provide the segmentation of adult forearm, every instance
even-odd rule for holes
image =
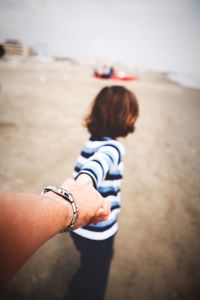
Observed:
[[[0,224],[0,254],[1,278],[5,280],[11,276],[44,242],[57,233],[66,225],[66,220],[70,223],[71,213],[71,209],[70,204],[60,202],[41,195],[10,193],[0,193],[0,209],[1,213]]]
[[[4,282],[8,280],[34,252],[46,241],[70,224],[73,218],[73,213],[71,204],[53,192],[48,192],[44,195],[40,195],[19,193],[0,193],[0,282]],[[109,212],[109,205],[91,185],[84,185],[67,178],[61,186],[72,194],[78,208],[78,218],[74,229],[82,226],[88,223],[92,222],[96,223],[107,219]]]

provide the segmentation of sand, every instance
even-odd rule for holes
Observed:
[[[189,89],[169,82],[160,74],[142,74],[139,81],[125,83],[114,81],[97,80],[91,77],[91,67],[68,62],[40,63],[31,61],[20,64],[0,63],[0,164],[0,189],[6,191],[19,191],[39,193],[44,185],[51,183],[59,184],[66,176],[70,176],[77,156],[88,135],[82,124],[82,119],[91,100],[104,85],[124,84],[137,94],[140,104],[140,116],[135,133],[122,141],[126,149],[125,170],[122,194],[122,211],[120,217],[120,229],[116,238],[114,259],[112,264],[107,291],[106,300],[167,300],[171,299],[192,300],[200,299],[200,238],[200,133],[200,90]],[[61,233],[49,241],[39,249],[0,293],[0,299],[55,299],[62,299],[70,279],[78,267],[78,255],[69,236]]]

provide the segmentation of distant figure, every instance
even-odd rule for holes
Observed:
[[[109,67],[106,65],[103,66],[103,70],[102,72],[98,72],[95,68],[94,73],[95,77],[107,79],[112,78],[112,77],[114,73],[114,68],[111,66]]]
[[[0,44],[0,58],[1,58],[5,55],[6,51],[4,46]]]
[[[98,94],[94,100],[91,109],[85,119],[85,124],[91,136],[83,148],[77,160],[75,167],[73,176],[79,184],[91,184],[99,191],[104,198],[110,200],[111,204],[111,212],[108,220],[95,225],[89,224],[81,228],[74,231],[71,235],[77,249],[80,253],[80,267],[70,283],[66,300],[103,300],[105,295],[111,261],[113,257],[113,251],[114,237],[118,229],[117,217],[120,210],[120,200],[121,182],[123,175],[123,169],[124,149],[122,144],[118,140],[119,137],[125,137],[134,131],[135,123],[138,117],[139,111],[138,103],[134,94],[123,86],[110,86],[102,89]]]
[[[123,71],[118,72],[111,66],[109,67],[105,65],[104,64],[102,72],[99,72],[95,67],[94,72],[94,77],[100,79],[109,79],[123,81],[129,81],[138,80],[139,78],[138,76],[132,75],[125,75],[127,74]]]

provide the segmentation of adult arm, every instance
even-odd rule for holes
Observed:
[[[0,283],[6,282],[36,250],[45,242],[59,232],[65,227],[71,223],[72,217],[72,209],[71,204],[66,201],[61,197],[52,192],[49,192],[44,195],[29,194],[23,193],[0,193]],[[95,222],[103,220],[108,216],[109,210],[100,194],[91,186],[79,184],[71,180],[67,180],[61,185],[73,195],[79,210],[79,215],[76,227],[80,227],[90,222]]]

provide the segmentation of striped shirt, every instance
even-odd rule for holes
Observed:
[[[120,202],[121,182],[123,175],[123,170],[124,166],[123,161],[124,153],[124,149],[121,143],[109,137],[93,138],[91,137],[86,143],[77,159],[73,174],[74,179],[81,173],[88,174],[93,180],[94,185],[103,197],[111,201],[111,212],[107,221],[101,222],[95,225],[93,224],[89,224],[85,226],[74,231],[74,233],[89,239],[96,240],[104,240],[112,236],[117,232],[118,228],[117,216],[118,216],[120,209]]]

